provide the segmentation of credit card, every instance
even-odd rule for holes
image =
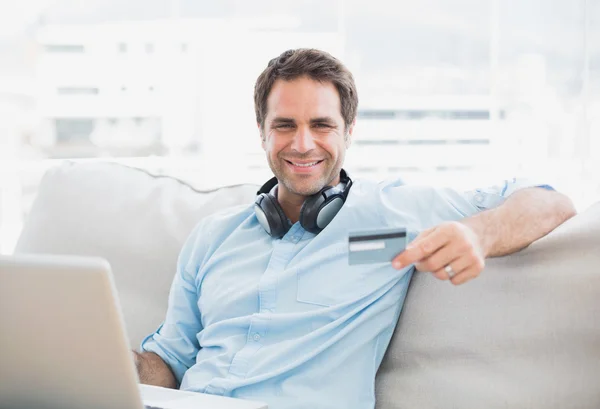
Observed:
[[[350,266],[351,265],[390,262],[400,253],[405,250],[407,243],[407,234],[405,228],[388,228],[386,229],[366,230],[350,232],[348,241],[349,255],[348,261]]]

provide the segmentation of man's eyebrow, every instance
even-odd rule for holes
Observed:
[[[312,123],[328,123],[335,124],[335,120],[333,118],[326,116],[327,117],[322,117],[314,118],[309,121]]]
[[[270,122],[273,123],[295,123],[295,121],[293,118],[281,117],[276,117]]]

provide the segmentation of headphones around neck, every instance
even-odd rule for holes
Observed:
[[[335,187],[325,186],[318,192],[306,198],[302,206],[299,218],[299,222],[304,229],[312,233],[317,234],[325,228],[333,219],[342,207],[345,202],[352,184],[352,180],[342,168],[340,175],[340,183]],[[261,187],[257,194],[254,207],[258,221],[268,234],[275,238],[282,238],[293,225],[279,204],[277,198],[277,188],[278,182],[277,178],[273,177]]]

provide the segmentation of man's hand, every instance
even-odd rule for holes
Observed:
[[[451,279],[452,284],[462,284],[477,276],[483,271],[485,258],[508,255],[526,247],[575,215],[576,211],[570,199],[560,193],[541,188],[533,187],[514,192],[501,206],[481,212],[457,222],[447,222],[421,233],[405,250],[393,260],[393,266],[399,269],[414,263],[418,271],[432,271],[437,278],[444,280]]]
[[[468,225],[458,222],[446,222],[428,230],[423,231],[405,250],[393,260],[393,267],[399,269],[414,263],[417,270],[423,272],[432,272],[434,276],[441,280],[450,280],[454,285],[459,285],[479,276],[485,265],[486,252],[478,235]]]
[[[134,350],[132,350],[132,356],[133,360],[136,370],[137,371],[139,372],[141,364],[141,354]]]
[[[139,353],[132,350],[134,363],[138,374],[140,383],[168,388],[177,389],[177,381],[170,367],[156,354],[152,352],[145,352]]]

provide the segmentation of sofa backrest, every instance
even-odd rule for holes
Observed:
[[[458,288],[424,273],[414,275],[401,317],[376,381],[378,408],[527,408],[600,407],[600,208],[598,204],[523,251],[508,257],[489,260],[480,278]],[[169,290],[178,254],[187,236],[198,221],[221,208],[249,202],[254,198],[258,186],[240,185],[202,193],[172,178],[151,176],[146,172],[114,164],[79,164],[67,163],[46,173],[15,252],[88,255],[104,257],[111,263],[132,348],[137,348],[142,338],[156,329],[164,318]]]
[[[197,191],[188,185],[170,177],[150,175],[144,171],[113,163],[78,164],[68,162],[47,172],[41,182],[36,200],[25,223],[15,251],[20,253],[72,254],[107,258],[111,265],[131,345],[137,349],[142,339],[157,328],[165,317],[169,290],[174,276],[178,255],[185,240],[197,223],[204,217],[226,207],[250,202],[255,196],[258,186],[250,185],[239,185],[206,192]]]

